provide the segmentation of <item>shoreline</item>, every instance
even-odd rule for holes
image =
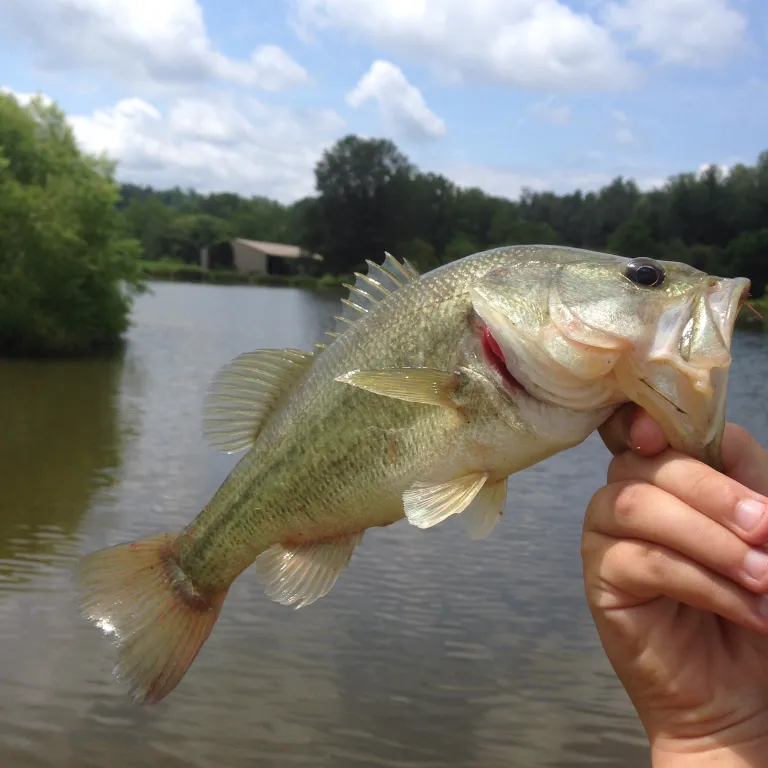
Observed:
[[[141,264],[144,277],[151,281],[162,281],[200,283],[222,285],[247,285],[300,288],[314,290],[341,290],[345,282],[354,284],[354,276],[326,274],[320,277],[305,275],[240,274],[231,270],[207,270],[196,265],[165,262],[153,262],[143,261]],[[741,330],[764,332],[768,332],[768,296],[748,302],[763,318],[758,317],[755,313],[746,308],[742,309],[736,321],[736,327]]]
[[[150,281],[180,282],[225,285],[247,285],[304,288],[320,290],[341,289],[344,282],[354,282],[354,278],[346,275],[336,275],[326,274],[319,277],[307,275],[243,274],[230,270],[203,269],[199,265],[141,261],[142,276]]]

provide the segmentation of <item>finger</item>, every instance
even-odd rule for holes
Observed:
[[[665,597],[694,608],[716,614],[729,621],[764,634],[768,634],[768,605],[765,597],[756,595],[679,553],[660,545],[645,541],[619,539],[593,534],[585,546],[585,581],[590,608],[599,612],[612,609],[633,607],[660,597]]]
[[[730,423],[726,425],[723,438],[722,449],[723,462],[725,473],[738,482],[764,496],[768,496],[768,453],[748,431],[742,427]]]
[[[663,451],[668,445],[665,435],[659,426],[645,411],[634,404],[630,403],[619,408],[598,430],[606,446],[614,455],[618,455],[628,450],[632,450],[644,455],[654,455]]]
[[[645,410],[638,408],[631,427],[630,440],[635,447],[637,452],[645,456],[651,456],[663,452],[669,445],[667,438],[662,429]]]
[[[636,539],[662,546],[684,556],[756,593],[768,592],[768,553],[751,547],[732,531],[700,513],[676,497],[650,484],[637,481],[627,481],[606,486],[595,494],[588,510],[587,529],[616,538]]]
[[[740,536],[743,540],[755,545],[762,545],[768,542],[768,499],[744,485],[696,460],[673,451],[668,451],[660,456],[645,459],[628,452],[613,459],[608,469],[608,483],[613,483],[631,480],[645,481],[671,494],[694,509]]]

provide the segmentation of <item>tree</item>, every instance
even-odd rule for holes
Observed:
[[[384,251],[393,250],[399,238],[391,236],[396,232],[398,213],[405,207],[403,197],[414,170],[407,158],[389,140],[367,140],[354,136],[346,136],[324,153],[315,170],[316,183],[327,240],[325,250],[326,266],[336,272],[349,272],[362,267],[366,258],[383,258]]]
[[[463,233],[458,233],[446,248],[444,259],[445,262],[451,262],[472,254],[478,251],[478,245]]]
[[[170,228],[169,237],[169,255],[176,259],[189,263],[199,264],[202,249],[229,239],[232,235],[232,229],[230,224],[224,220],[207,214],[186,214],[175,218]]]
[[[660,249],[653,239],[648,226],[636,217],[622,222],[610,236],[607,241],[606,248],[609,252],[629,258],[647,257],[652,258],[658,257]]]
[[[0,94],[0,350],[7,355],[81,354],[116,345],[127,327],[133,292],[141,289],[139,242],[123,236],[117,207],[118,187],[113,182],[114,166],[104,158],[81,153],[61,110],[36,98],[25,108],[10,95]]]
[[[131,198],[129,203],[123,208],[121,220],[122,230],[127,237],[135,237],[141,244],[144,258],[150,260],[158,260],[172,253],[170,233],[174,217],[173,210],[163,204],[155,197],[140,197],[136,196]]]
[[[419,238],[413,238],[415,239],[399,245],[394,255],[399,259],[406,259],[422,274],[435,268],[441,266],[435,250],[431,244]]]
[[[553,192],[524,190],[517,201],[490,195],[477,188],[462,188],[440,174],[419,172],[391,141],[347,136],[325,152],[315,170],[317,194],[286,206],[263,197],[245,198],[232,193],[205,195],[177,188],[161,191],[130,185],[124,187],[125,232],[141,239],[148,256],[186,253],[185,258],[196,258],[196,247],[207,238],[194,235],[199,216],[215,217],[221,231],[237,236],[291,243],[321,253],[326,259],[317,271],[341,274],[362,268],[365,258],[381,261],[385,250],[404,256],[424,270],[486,248],[518,244],[558,244],[615,252],[627,256],[649,256],[687,263],[712,274],[744,274],[753,280],[757,291],[764,280],[764,257],[760,237],[744,237],[749,233],[761,233],[768,220],[768,152],[761,153],[754,166],[738,165],[728,170],[709,165],[699,172],[673,175],[664,186],[642,193],[634,181],[618,177],[600,190],[559,195]],[[218,260],[219,267],[231,265],[231,258]]]
[[[726,260],[730,275],[739,275],[747,277],[751,280],[751,295],[761,297],[765,292],[768,281],[768,229],[763,229],[758,231],[742,233],[729,244],[725,252]]]

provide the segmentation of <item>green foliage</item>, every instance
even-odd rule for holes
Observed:
[[[415,238],[407,242],[400,244],[397,249],[398,256],[407,260],[421,273],[429,271],[441,265],[434,246],[421,238]]]
[[[643,221],[637,218],[631,218],[621,223],[607,239],[606,248],[609,252],[630,258],[635,258],[643,256],[653,258],[661,255],[659,246],[652,238],[649,226]]]
[[[768,274],[768,228],[750,232],[744,232],[730,242],[725,250],[726,261],[731,275],[753,275],[752,294],[756,296],[762,296],[765,291]]]
[[[476,243],[463,233],[458,233],[451,241],[446,248],[445,253],[445,258],[446,262],[453,261],[462,258],[478,251],[478,247]]]
[[[199,263],[199,249],[208,245],[213,267],[230,267],[225,248],[212,242],[217,238],[239,237],[296,244],[325,256],[321,269],[337,276],[359,270],[367,258],[380,261],[385,250],[407,258],[423,271],[479,250],[511,244],[558,244],[615,252],[628,256],[648,256],[686,262],[713,274],[748,276],[753,282],[753,295],[764,292],[768,270],[764,235],[768,214],[768,152],[761,154],[754,166],[738,165],[727,174],[712,166],[701,173],[684,173],[671,177],[662,188],[643,193],[634,181],[618,177],[598,191],[563,195],[527,190],[515,201],[486,194],[478,188],[461,188],[442,175],[421,172],[389,141],[346,136],[327,150],[316,166],[316,195],[287,206],[259,196],[249,199],[232,194],[205,195],[179,189],[161,191],[124,185],[121,210],[125,232],[141,240],[147,260],[168,256],[191,263]]]
[[[116,345],[127,327],[133,291],[141,289],[140,244],[126,235],[116,208],[120,193],[113,181],[113,166],[106,159],[81,153],[61,110],[37,99],[24,108],[11,95],[0,94],[0,353],[8,355],[55,355],[80,354]]]

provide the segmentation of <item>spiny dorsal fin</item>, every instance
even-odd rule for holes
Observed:
[[[391,254],[385,252],[385,259],[382,265],[378,265],[366,259],[368,267],[367,274],[355,273],[356,280],[354,285],[344,283],[345,287],[349,289],[349,297],[342,300],[344,309],[341,317],[337,317],[337,324],[335,330],[339,334],[344,332],[347,328],[379,302],[398,290],[406,284],[418,278],[420,273],[405,259],[401,265]]]
[[[266,349],[242,354],[220,369],[213,380],[206,399],[203,421],[203,434],[209,444],[225,453],[233,453],[249,447],[253,444],[266,419],[278,405],[282,398],[292,391],[313,364],[315,357],[313,353],[290,349]]]

